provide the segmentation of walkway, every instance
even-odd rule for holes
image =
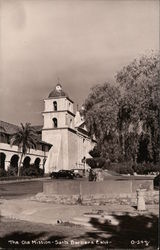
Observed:
[[[147,211],[139,214],[135,208],[128,205],[122,205],[110,204],[99,206],[93,205],[95,206],[72,205],[60,205],[48,203],[44,203],[36,201],[31,200],[31,198],[27,198],[25,199],[21,199],[5,200],[1,199],[0,202],[1,215],[4,216],[13,218],[23,220],[40,223],[53,224],[57,224],[57,221],[70,222],[74,221],[76,217],[77,218],[82,218],[86,214],[98,214],[102,212],[106,215],[115,214],[124,214],[128,213],[134,215],[145,214],[143,215],[152,214],[158,215],[159,210],[157,205],[147,205]]]

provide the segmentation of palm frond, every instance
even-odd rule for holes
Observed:
[[[10,142],[12,147],[12,145],[16,145],[21,148],[23,153],[25,154],[28,151],[26,150],[32,148],[30,147],[36,148],[36,145],[38,141],[38,137],[36,132],[34,128],[32,128],[30,123],[26,123],[25,125],[21,123],[21,126],[16,133],[13,134]]]

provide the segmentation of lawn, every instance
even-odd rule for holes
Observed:
[[[119,225],[110,225],[108,221],[100,223],[95,219],[97,218],[92,218],[90,222],[95,230],[81,226],[76,225],[67,223],[63,224],[52,225],[32,223],[18,220],[1,217],[0,238],[0,246],[4,249],[26,249],[35,248],[39,249],[56,248],[60,249],[66,248],[91,249],[89,248],[102,249],[110,248],[117,249],[157,249],[158,231],[158,220],[157,216],[152,214],[148,215],[131,216],[127,213],[123,215],[115,215],[115,219],[119,221]]]
[[[37,248],[39,249],[45,245],[47,248],[54,247],[59,247],[63,243],[64,247],[66,245],[64,241],[64,240],[68,241],[75,237],[79,237],[79,236],[84,234],[84,228],[80,226],[71,224],[62,225],[60,224],[54,226],[52,225],[34,223],[23,221],[13,219],[9,218],[1,217],[0,226],[1,224],[0,231],[0,247],[3,247],[4,249],[13,248]]]

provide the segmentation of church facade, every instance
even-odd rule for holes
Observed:
[[[43,117],[44,121],[42,131],[42,140],[53,145],[49,153],[48,158],[46,162],[45,167],[46,172],[56,171],[60,169],[64,169],[85,168],[85,159],[89,157],[89,152],[94,146],[94,142],[90,138],[87,131],[83,117],[81,117],[79,110],[74,114],[73,102],[66,93],[62,90],[62,86],[58,83],[55,88],[44,101],[44,108]]]
[[[63,169],[75,169],[79,168],[83,169],[87,167],[85,161],[86,158],[90,157],[89,152],[94,146],[96,144],[90,138],[88,134],[87,130],[85,126],[85,122],[79,111],[74,112],[73,101],[69,97],[63,90],[61,85],[57,84],[53,91],[49,94],[48,98],[44,99],[44,111],[42,112],[43,118],[43,126],[33,126],[36,131],[39,138],[39,142],[36,149],[29,149],[23,161],[23,165],[32,164],[39,164],[40,167],[44,169],[46,173]],[[6,170],[10,166],[17,167],[20,159],[21,152],[17,145],[10,147],[10,139],[13,133],[14,133],[18,130],[18,126],[0,120],[0,167]]]

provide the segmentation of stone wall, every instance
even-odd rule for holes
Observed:
[[[43,192],[48,195],[50,194],[65,195],[88,195],[105,194],[103,195],[110,194],[119,194],[128,193],[128,194],[136,192],[136,190],[140,188],[144,188],[148,191],[152,191],[153,189],[153,178],[144,178],[144,177],[140,179],[135,177],[132,178],[134,179],[119,179],[117,176],[117,179],[109,179],[99,182],[90,182],[86,180],[79,181],[77,180],[54,180],[48,181],[43,183]]]
[[[137,179],[135,178],[127,180],[108,180],[101,182],[94,182],[71,180],[73,181],[67,180],[56,180],[45,182],[43,186],[43,192],[36,195],[35,199],[44,202],[50,202],[58,204],[68,204],[97,205],[104,205],[108,203],[113,204],[123,204],[136,205],[137,201],[136,190],[140,188],[146,188],[145,197],[146,204],[159,204],[159,191],[153,191],[153,179]]]
[[[56,204],[77,205],[75,204],[88,205],[99,205],[112,204],[129,205],[133,206],[137,205],[137,198],[136,193],[126,194],[127,193],[122,194],[118,194],[96,195],[83,195],[85,196],[77,195],[62,195],[53,194],[47,195],[44,193],[40,193],[31,199],[36,200],[42,202],[47,202]],[[147,205],[155,204],[159,204],[159,192],[157,191],[146,191],[145,196],[144,198]]]

